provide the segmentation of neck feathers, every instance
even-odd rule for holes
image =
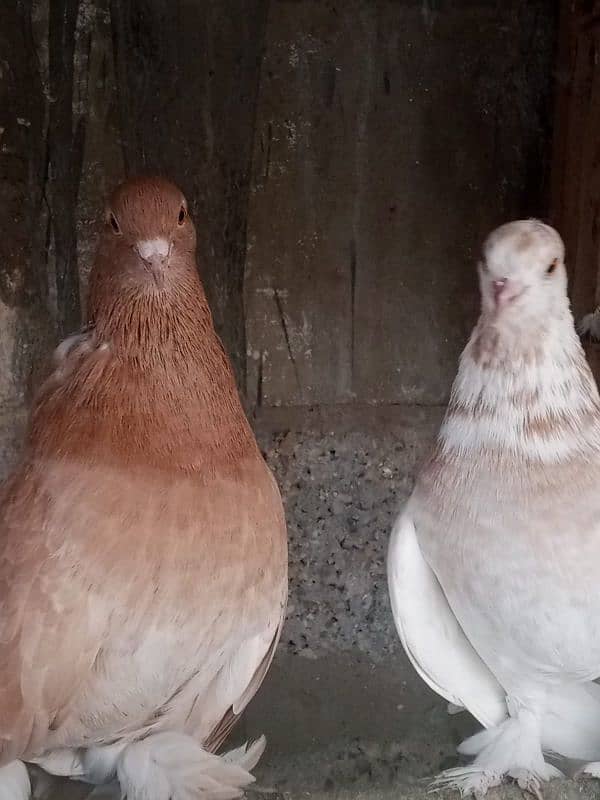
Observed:
[[[246,455],[255,453],[256,445],[241,405],[229,361],[214,329],[210,312],[200,282],[192,276],[188,284],[184,280],[177,292],[158,292],[117,299],[113,304],[94,301],[90,306],[91,337],[95,346],[90,355],[79,360],[63,382],[41,396],[33,421],[31,442],[37,450],[49,455],[59,451],[87,459],[135,463],[161,468],[206,472],[218,463],[234,465]]]
[[[597,388],[574,328],[569,310],[541,329],[534,341],[517,330],[502,330],[483,315],[461,357],[459,371],[453,387],[450,404],[440,432],[438,448],[446,455],[482,454],[497,459],[509,458],[541,463],[555,463],[565,461],[592,450],[600,450],[600,401]]]

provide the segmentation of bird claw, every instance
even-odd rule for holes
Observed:
[[[461,797],[472,796],[479,800],[484,797],[489,789],[502,784],[502,776],[496,773],[488,772],[480,768],[466,766],[449,769],[444,771],[434,779],[428,788],[428,793],[435,793],[447,789],[460,791]]]
[[[521,790],[534,796],[538,800],[544,800],[541,788],[540,781],[531,773],[524,770],[519,770],[511,774]]]
[[[472,796],[479,800],[485,796],[489,789],[501,785],[505,776],[497,772],[488,771],[472,765],[445,770],[433,780],[428,789],[428,793],[434,793],[447,789],[460,791],[461,797]],[[516,769],[506,773],[506,777],[513,778],[521,790],[531,795],[537,800],[544,800],[540,780],[535,773],[525,769]],[[546,765],[548,774],[544,776],[544,780],[551,780],[562,775],[559,771],[549,765]],[[598,770],[597,776],[600,777],[600,762],[594,765]]]

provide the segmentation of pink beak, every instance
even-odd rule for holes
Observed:
[[[495,280],[493,282],[493,289],[495,302],[497,307],[504,305],[509,298],[507,297],[508,293],[509,285],[508,279],[504,278],[503,279]]]

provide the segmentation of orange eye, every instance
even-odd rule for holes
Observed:
[[[121,230],[119,224],[114,214],[111,212],[109,215],[109,223],[115,235],[121,235]]]
[[[555,259],[548,267],[546,270],[546,275],[550,275],[555,271],[557,264],[557,260]]]
[[[187,216],[187,212],[186,207],[182,205],[179,212],[178,219],[178,225],[181,226],[183,225]]]

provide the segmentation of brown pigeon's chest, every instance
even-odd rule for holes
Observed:
[[[146,591],[151,604],[161,608],[171,600],[196,606],[223,591],[231,599],[247,590],[248,575],[254,574],[253,586],[259,587],[268,579],[269,567],[275,568],[282,559],[285,539],[282,509],[278,491],[265,465],[258,458],[249,460],[237,470],[208,476],[191,474],[167,474],[153,471],[120,470],[110,466],[89,468],[74,464],[49,465],[44,481],[45,494],[51,498],[45,506],[43,522],[48,552],[77,562],[100,585],[111,584],[116,596],[127,600],[127,604],[140,605]]]
[[[75,465],[61,464],[46,472],[43,492],[32,505],[33,520],[46,552],[38,578],[48,602],[58,609],[68,607],[70,592],[84,598],[89,618],[95,621],[98,654],[93,670],[56,724],[56,743],[73,742],[92,729],[95,737],[109,737],[125,715],[134,731],[190,682],[199,695],[208,690],[211,680],[249,642],[266,635],[265,652],[276,630],[285,598],[287,551],[282,506],[275,483],[263,462],[258,460],[239,472],[204,482],[187,475],[173,481],[154,475],[94,469],[93,475]],[[222,702],[209,712],[206,722],[214,725],[227,708]],[[190,709],[176,707],[184,719]]]

